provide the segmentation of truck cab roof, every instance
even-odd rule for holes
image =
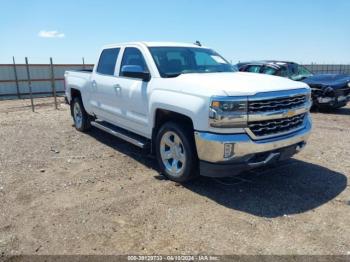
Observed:
[[[271,60],[259,60],[259,61],[241,62],[236,65],[239,67],[239,68],[245,65],[266,65],[271,66],[275,68],[279,68],[288,64],[297,64],[294,62],[289,61]]]
[[[205,48],[207,47],[197,45],[192,43],[173,42],[152,42],[138,41],[136,42],[128,42],[111,44],[103,46],[103,49],[110,48],[117,46],[121,46],[138,45],[142,45],[148,47],[190,47],[201,48]]]

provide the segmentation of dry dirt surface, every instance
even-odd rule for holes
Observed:
[[[60,100],[59,110],[55,110],[51,98],[35,100],[36,112],[32,114],[29,100],[0,101],[0,251],[1,255],[30,254],[236,254],[350,254],[350,195],[349,184],[350,162],[350,107],[332,112],[313,113],[314,126],[312,135],[305,150],[293,159],[277,167],[246,173],[234,178],[216,179],[201,177],[192,183],[181,185],[167,180],[158,173],[154,158],[125,142],[96,129],[83,133],[76,131],[72,124],[68,106]]]

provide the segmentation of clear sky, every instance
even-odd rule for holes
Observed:
[[[12,56],[16,57],[17,62],[23,62],[26,55],[31,62],[40,63],[47,62],[50,56],[58,63],[80,63],[83,56],[87,63],[94,63],[99,49],[105,44],[129,41],[170,41],[193,42],[198,39],[205,45],[211,47],[233,62],[262,59],[275,59],[292,60],[297,62],[340,63],[350,63],[350,0],[237,0],[162,0],[124,0],[100,0],[55,0],[0,0],[0,63],[12,62]]]

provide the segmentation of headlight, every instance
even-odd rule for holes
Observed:
[[[350,88],[350,82],[348,82],[347,86]]]
[[[306,99],[308,102],[312,102],[312,100],[311,91],[306,94]]]
[[[247,97],[227,97],[223,98],[213,97],[211,101],[209,119],[210,126],[218,128],[241,128],[247,126]]]

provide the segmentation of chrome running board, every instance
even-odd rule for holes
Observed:
[[[93,121],[92,120],[91,125],[112,135],[130,143],[134,145],[143,149],[147,148],[149,145],[149,143],[147,139],[121,128],[103,121]]]

